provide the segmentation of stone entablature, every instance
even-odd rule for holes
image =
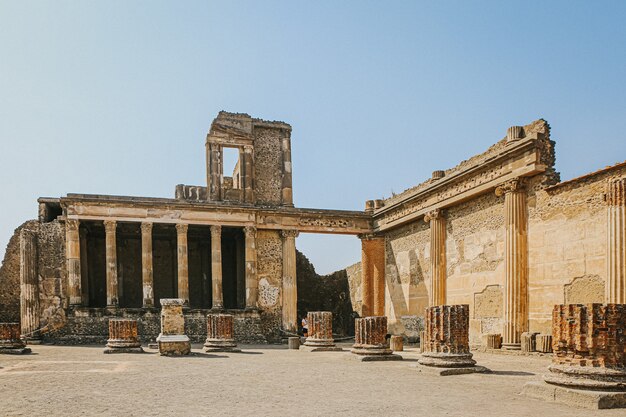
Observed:
[[[545,121],[539,120],[522,128],[525,136],[510,140],[506,138],[499,142],[484,153],[461,163],[455,167],[437,175],[425,182],[411,189],[385,200],[380,208],[374,210],[374,230],[378,232],[385,231],[415,220],[434,210],[452,206],[491,191],[504,182],[517,178],[536,175],[547,170],[546,161],[552,159],[552,155],[545,155],[552,151],[549,136],[549,127]]]

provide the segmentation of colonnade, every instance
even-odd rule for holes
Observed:
[[[81,280],[81,246],[85,251],[86,244],[82,244],[79,231],[80,221],[75,219],[67,219],[66,224],[66,254],[68,277],[68,287],[69,305],[74,306],[84,305],[85,292]],[[119,306],[119,287],[118,282],[116,237],[117,227],[117,220],[104,220],[105,237],[106,291],[106,306],[112,308]],[[143,308],[155,307],[154,292],[153,257],[152,236],[153,222],[141,222],[141,249]],[[258,300],[258,285],[256,273],[257,254],[256,249],[256,228],[252,226],[246,226],[244,230],[245,234],[245,305],[246,309],[256,309]],[[188,224],[176,224],[177,248],[177,297],[189,303],[188,228]],[[222,290],[222,272],[221,225],[211,225],[211,261],[212,283],[212,308],[221,310],[224,306]],[[295,278],[295,261],[293,275]]]

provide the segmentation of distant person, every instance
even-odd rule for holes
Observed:
[[[308,336],[308,321],[306,317],[303,317],[301,323],[303,331],[303,335],[306,339]]]

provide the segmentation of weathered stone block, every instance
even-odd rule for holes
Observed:
[[[552,353],[552,335],[544,334],[538,334],[536,337],[536,349],[538,352],[547,353]]]
[[[488,349],[499,349],[501,348],[502,340],[501,334],[487,334],[483,336],[483,343],[487,348]]]
[[[191,349],[191,345],[189,337],[184,332],[184,318],[182,310],[184,303],[184,299],[161,299],[160,302],[162,307],[161,316],[161,332],[157,338],[160,354],[168,356],[177,356],[190,354]]]
[[[0,323],[0,354],[24,354],[31,353],[31,349],[26,347],[25,343],[21,339],[20,323]]]
[[[392,335],[390,339],[390,349],[395,352],[398,351],[403,351],[403,337],[401,336],[396,335]]]
[[[536,351],[536,337],[538,333],[534,332],[523,332],[521,335],[521,351],[524,352],[532,352]]]

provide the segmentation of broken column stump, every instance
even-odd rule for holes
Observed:
[[[401,356],[393,354],[387,345],[386,341],[387,327],[387,317],[383,316],[373,316],[369,317],[359,318],[355,319],[355,343],[352,348],[351,352],[361,361],[375,361],[398,360],[402,360]]]
[[[293,350],[299,350],[300,346],[300,337],[288,337],[288,349]]]
[[[233,315],[227,314],[207,314],[207,338],[204,344],[204,351],[209,352],[240,352],[234,339],[233,322],[234,318]]]
[[[103,353],[143,353],[138,336],[137,320],[125,319],[109,319],[109,338]]]
[[[547,353],[551,353],[553,352],[552,345],[552,335],[542,334],[540,334],[536,336],[536,350],[539,352]]]
[[[425,343],[423,344],[422,355],[418,362],[420,371],[427,371],[441,376],[463,374],[488,371],[485,367],[476,366],[469,349],[469,305],[442,305],[426,308],[426,316]]]
[[[536,350],[536,337],[538,333],[532,332],[523,332],[521,335],[521,351],[524,352],[535,352]]]
[[[26,354],[31,353],[31,349],[27,347],[21,337],[20,323],[0,323],[0,354]]]
[[[552,324],[553,349],[552,364],[548,368],[549,372],[544,377],[544,382],[529,382],[524,387],[523,393],[534,398],[540,398],[550,401],[566,403],[593,409],[612,408],[626,408],[626,304],[570,304],[554,306]]]
[[[305,341],[303,348],[303,350],[312,352],[319,351],[341,351],[342,349],[336,346],[332,334],[332,313],[327,311],[318,311],[314,312],[308,312],[307,316],[308,326],[308,336]]]
[[[184,316],[182,310],[184,303],[184,299],[161,299],[160,302],[162,307],[161,314],[161,332],[157,338],[159,353],[166,356],[180,356],[189,354],[191,350],[191,345],[189,337],[184,332]]]
[[[390,349],[394,352],[399,351],[403,351],[403,337],[398,335],[392,335],[390,338]]]
[[[484,340],[484,343],[487,349],[501,349],[502,341],[502,339],[501,334],[487,334],[483,336]]]

